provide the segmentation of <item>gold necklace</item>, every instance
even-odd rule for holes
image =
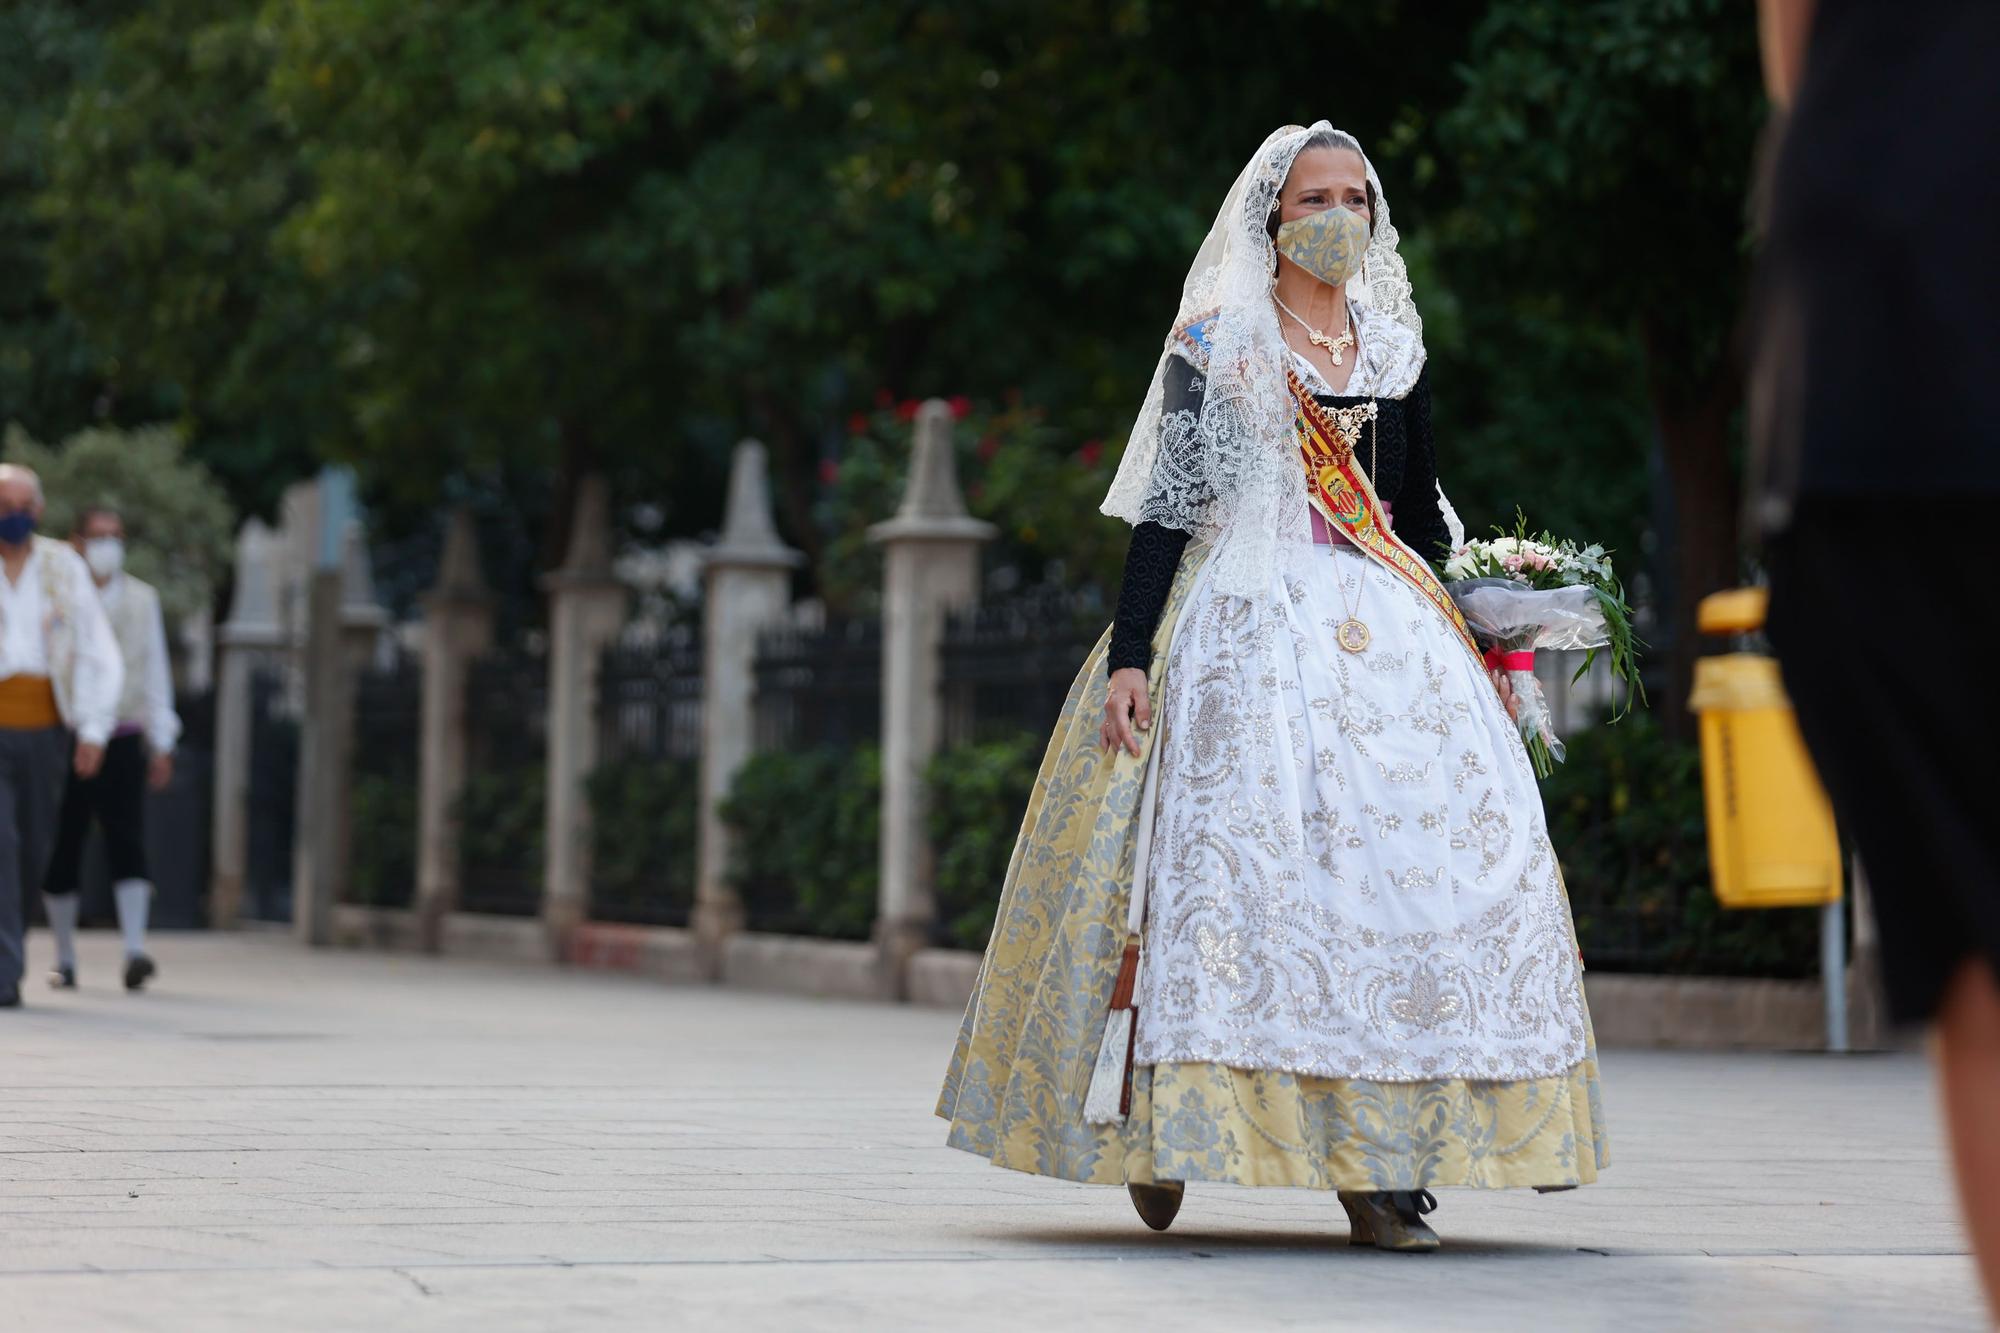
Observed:
[[[1357,654],[1364,652],[1372,641],[1372,633],[1358,615],[1365,594],[1368,562],[1365,556],[1359,572],[1357,593],[1350,607],[1344,586],[1336,568],[1336,587],[1346,617],[1335,628],[1335,641],[1343,650]],[[1379,448],[1378,406],[1372,396],[1368,403],[1350,408],[1335,408],[1328,412],[1344,445],[1351,452],[1359,434],[1361,422],[1365,419],[1370,429],[1370,463],[1367,476],[1371,488],[1376,480]]]
[[[1342,353],[1344,349],[1351,348],[1356,345],[1351,314],[1343,332],[1338,339],[1332,338],[1310,325],[1273,293],[1273,298],[1277,305],[1305,331],[1311,344],[1322,347],[1327,350],[1334,365],[1339,366],[1344,364]]]

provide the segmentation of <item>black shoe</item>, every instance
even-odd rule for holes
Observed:
[[[73,966],[59,964],[48,972],[48,984],[52,989],[65,990],[74,990],[77,986],[75,970]]]
[[[20,1007],[22,1003],[18,985],[0,989],[0,1009]]]
[[[129,992],[136,992],[143,989],[148,979],[156,973],[157,968],[150,958],[143,954],[136,954],[127,959],[124,974],[124,985]]]

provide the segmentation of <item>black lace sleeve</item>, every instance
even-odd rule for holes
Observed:
[[[1108,653],[1109,672],[1132,666],[1144,671],[1150,666],[1152,640],[1169,594],[1182,555],[1191,537],[1188,533],[1149,521],[1135,525],[1127,553]]]
[[[1395,534],[1415,553],[1427,559],[1441,559],[1448,553],[1449,535],[1438,501],[1437,466],[1433,435],[1428,368],[1422,372],[1405,400],[1407,452],[1399,488],[1393,502]]]
[[[1150,665],[1151,643],[1182,555],[1191,538],[1189,533],[1151,520],[1135,525],[1128,548],[1108,653],[1109,671],[1130,667],[1146,670]],[[1189,411],[1199,418],[1206,384],[1200,370],[1181,355],[1170,355],[1163,384],[1162,422]],[[1190,431],[1174,436],[1184,445],[1194,440]],[[1171,460],[1171,465],[1187,470],[1192,466],[1189,460]],[[1162,449],[1172,448],[1173,440],[1163,438]]]

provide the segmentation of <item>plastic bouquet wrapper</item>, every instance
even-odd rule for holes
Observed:
[[[1517,721],[1537,775],[1546,778],[1565,754],[1534,666],[1536,651],[1582,650],[1587,654],[1572,680],[1582,678],[1602,651],[1608,655],[1613,675],[1625,685],[1625,697],[1613,720],[1643,697],[1637,674],[1638,641],[1632,629],[1630,608],[1604,547],[1555,539],[1546,532],[1531,536],[1522,518],[1514,533],[1460,543],[1440,569],[1444,585],[1486,649],[1487,667],[1504,673],[1517,698]]]

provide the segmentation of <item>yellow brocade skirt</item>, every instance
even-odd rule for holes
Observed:
[[[996,924],[949,1066],[936,1114],[949,1121],[948,1144],[1012,1169],[1097,1185],[1170,1180],[1360,1190],[1442,1187],[1559,1187],[1589,1184],[1609,1162],[1593,1041],[1578,1065],[1558,1076],[1507,1082],[1464,1080],[1386,1083],[1187,1063],[1137,1067],[1130,1114],[1121,1124],[1089,1125],[1082,1114],[1124,944],[1146,755],[1104,754],[1097,745],[1108,633],[1084,664],[1069,694],[1044,759],[1006,877]],[[1198,545],[1185,554],[1153,645],[1154,715],[1174,627],[1207,554]]]

